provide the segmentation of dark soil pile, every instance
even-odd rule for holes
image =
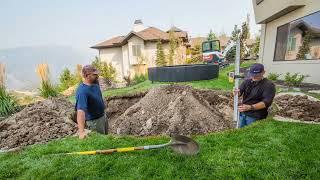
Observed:
[[[105,98],[106,109],[106,113],[109,120],[112,120],[117,118],[123,114],[126,110],[136,103],[140,101],[140,99],[144,97],[145,96],[147,92],[142,92],[144,93],[130,94],[131,95],[117,96],[109,97]]]
[[[0,122],[0,149],[9,149],[34,144],[47,142],[52,139],[62,138],[63,137],[77,133],[77,125],[73,122],[74,114],[74,107],[71,102],[66,99],[62,97],[45,100],[26,107],[21,111]]]
[[[276,98],[275,97],[275,102],[279,108],[279,110],[277,113],[277,115],[285,117],[287,117],[298,120],[320,122],[320,102],[318,101],[313,101],[308,99],[308,96],[304,96],[296,95],[298,96],[287,95],[283,95]]]
[[[126,134],[142,136],[165,134],[179,134],[183,135],[198,134],[205,134],[211,132],[232,128],[232,99],[230,94],[226,94],[221,92],[213,91],[196,90],[188,86],[183,86],[171,85],[152,89],[139,101],[130,107],[129,103],[125,106],[129,108],[124,111],[122,115],[113,117],[109,119],[109,132],[116,134]]]

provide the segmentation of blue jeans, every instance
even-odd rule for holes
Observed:
[[[244,127],[256,121],[257,119],[253,117],[247,116],[243,113],[240,113],[240,120],[239,118],[240,122],[240,128]]]

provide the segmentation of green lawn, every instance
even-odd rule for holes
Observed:
[[[0,179],[13,178],[28,179],[32,178],[43,179],[73,178],[102,179],[214,179],[224,179],[228,178],[239,179],[320,179],[320,125],[280,122],[269,119],[254,124],[245,128],[198,136],[194,136],[195,140],[199,142],[201,149],[200,155],[192,156],[184,156],[176,154],[169,149],[164,149],[105,155],[81,156],[51,155],[56,153],[91,150],[165,143],[170,139],[166,136],[149,137],[113,136],[105,136],[94,133],[84,140],[80,140],[76,137],[70,137],[60,140],[52,141],[46,144],[29,146],[25,150],[15,153],[0,153]],[[231,90],[233,86],[228,80],[227,73],[235,68],[232,66],[220,71],[219,78],[213,80],[182,83],[177,84],[187,84],[196,88],[207,89],[216,89]],[[109,90],[103,93],[104,96],[110,96],[121,95],[145,91],[153,87],[164,84],[147,81],[136,85],[120,89]],[[241,66],[246,67],[253,62],[246,62]]]
[[[12,153],[0,154],[0,179],[9,178],[19,178],[26,179],[35,178],[40,179],[77,178],[84,177],[90,179],[105,178],[116,179],[196,179],[235,178],[239,179],[248,178],[255,179],[259,178],[266,179],[320,179],[320,173],[320,125],[290,123],[267,120],[252,125],[246,128],[193,137],[200,143],[201,151],[199,155],[189,157],[176,154],[169,149],[164,149],[115,154],[111,155],[78,156],[50,155],[56,153],[85,150],[106,149],[110,148],[163,143],[168,141],[169,137],[150,137],[146,138],[124,137],[107,136],[92,134],[89,138],[82,141],[72,137],[42,145],[34,145],[19,153]]]

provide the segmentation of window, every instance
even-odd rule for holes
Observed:
[[[320,11],[312,14],[293,21],[277,28],[277,35],[275,47],[274,61],[291,60],[301,60],[320,59]]]
[[[203,42],[202,48],[203,52],[210,51],[211,50],[211,46],[210,42],[205,42],[204,44]]]
[[[296,49],[296,38],[293,36],[289,36],[288,41],[288,46],[287,44],[288,48],[287,51],[295,51]]]
[[[204,52],[219,51],[220,51],[220,45],[219,41],[215,40],[211,41],[207,41],[202,44],[202,51]]]
[[[132,45],[132,50],[133,56],[141,56],[141,45]]]
[[[219,41],[213,41],[212,43],[212,47],[213,51],[220,51],[220,45]]]

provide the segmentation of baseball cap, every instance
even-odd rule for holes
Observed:
[[[256,64],[251,65],[249,72],[250,77],[251,76],[255,76],[263,72],[264,70],[264,65],[259,63],[254,63]]]
[[[84,76],[93,73],[91,74],[95,74],[98,75],[99,73],[99,72],[94,66],[90,65],[85,65],[82,69],[82,73]]]

